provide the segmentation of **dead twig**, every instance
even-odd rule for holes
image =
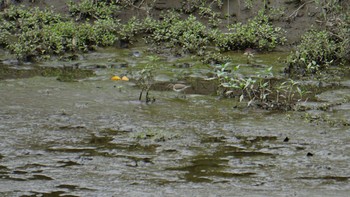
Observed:
[[[291,13],[293,14],[291,14],[287,17],[288,21],[290,19],[294,19],[298,14],[298,13],[300,10],[301,9],[306,5],[311,3],[315,2],[315,0],[311,0],[307,2],[306,2],[301,5],[295,10]]]

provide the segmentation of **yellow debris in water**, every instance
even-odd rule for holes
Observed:
[[[113,76],[111,79],[111,80],[116,81],[120,80],[122,79],[118,76]]]
[[[125,76],[124,76],[120,79],[124,81],[129,81],[129,78]]]

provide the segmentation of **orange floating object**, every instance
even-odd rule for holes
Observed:
[[[120,79],[124,81],[129,81],[129,78],[125,76],[124,76]]]
[[[118,76],[113,76],[111,79],[111,80],[116,81],[120,80],[122,79]]]

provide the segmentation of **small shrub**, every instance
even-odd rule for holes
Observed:
[[[180,19],[179,15],[171,13],[164,17],[164,21],[161,22],[151,35],[150,37],[155,43],[159,45],[165,41],[167,47],[171,48],[176,47],[182,52],[187,53],[201,54],[206,47],[209,42],[208,37],[206,31],[206,26],[199,22],[195,17],[191,15],[185,20]]]
[[[200,14],[201,18],[204,18],[208,19],[208,23],[210,27],[218,27],[221,22],[221,19],[219,18],[220,14],[219,12],[215,12],[211,9],[208,7],[201,6],[203,7],[199,7],[199,16]]]
[[[303,35],[300,43],[297,47],[295,51],[290,54],[287,60],[287,64],[286,73],[287,73],[293,76],[297,76],[314,75],[318,77],[339,75],[335,69],[327,69],[331,66],[337,66],[346,63],[346,61],[350,61],[350,11],[347,1],[334,0],[332,1],[315,1],[316,5],[323,7],[320,17],[321,30],[314,28],[307,32]]]
[[[130,43],[137,34],[141,33],[143,28],[142,23],[140,20],[135,17],[133,17],[125,24],[121,25],[121,26],[118,33],[120,38],[122,41]]]
[[[80,20],[88,18],[93,19],[106,19],[110,17],[113,17],[115,12],[120,8],[113,3],[109,3],[102,1],[83,0],[79,3],[75,3],[72,1],[68,2],[69,13],[70,12],[72,16],[75,16],[77,20]]]
[[[119,34],[121,26],[119,20],[113,19],[106,14],[92,22],[88,20],[82,23],[77,23],[67,19],[52,11],[44,10],[37,8],[26,8],[23,6],[11,6],[1,14],[0,27],[1,36],[0,37],[0,44],[6,47],[17,56],[18,59],[31,60],[35,59],[48,58],[52,55],[61,55],[66,52],[75,51],[87,51],[93,49],[97,46],[112,46],[119,38]],[[100,2],[96,4],[89,1],[100,9],[108,5],[110,9],[114,9],[112,3]],[[87,3],[87,0],[81,3]]]
[[[282,28],[273,26],[269,23],[268,16],[261,11],[256,17],[246,23],[248,24],[237,23],[228,26],[229,33],[221,33],[216,30],[211,33],[211,37],[216,46],[222,51],[233,50],[240,50],[248,48],[255,48],[263,50],[271,50],[278,45],[282,45],[287,40],[284,36],[284,31]]]
[[[315,74],[319,71],[323,70],[330,66],[334,61],[339,59],[340,45],[332,39],[329,33],[325,30],[321,31],[312,30],[303,35],[301,42],[297,47],[296,51],[291,53],[288,58],[287,61],[288,66],[287,71],[290,74],[306,75],[307,74]]]

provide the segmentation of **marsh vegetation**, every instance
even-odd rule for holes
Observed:
[[[175,1],[153,0],[74,0],[70,1],[16,0],[1,0],[0,8],[0,194],[7,196],[139,196],[145,195],[168,196],[201,196],[205,194],[216,196],[252,196],[316,196],[327,195],[347,196],[349,192],[349,156],[350,72],[349,66],[350,48],[350,2],[342,0],[187,0]]]

